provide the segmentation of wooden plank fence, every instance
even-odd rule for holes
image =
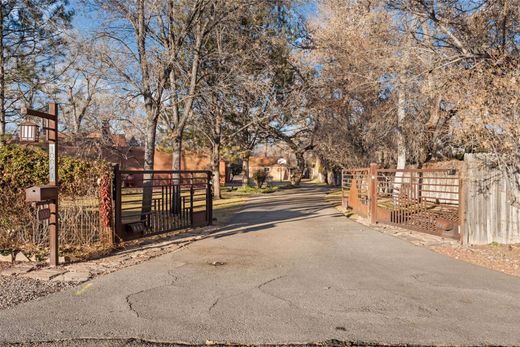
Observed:
[[[471,154],[465,156],[464,173],[465,198],[464,202],[465,210],[464,233],[463,244],[488,244],[494,242],[505,244],[520,243],[520,208],[513,206],[512,197],[520,195],[516,187],[508,183],[501,171],[497,169],[489,169],[483,165],[484,156]]]
[[[380,169],[373,163],[370,168],[363,168],[344,170],[342,174],[343,205],[374,223],[396,224],[403,227],[458,239],[464,244],[488,244],[494,242],[505,244],[520,243],[520,192],[516,186],[510,183],[498,168],[494,169],[484,165],[485,155],[466,154],[462,168],[442,169],[438,168],[394,170],[390,169]]]

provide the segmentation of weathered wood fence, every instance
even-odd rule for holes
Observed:
[[[464,185],[465,189],[464,200],[464,207],[465,215],[463,244],[486,244],[494,242],[505,244],[520,243],[520,209],[513,204],[514,197],[519,195],[516,187],[510,183],[499,169],[491,169],[483,165],[484,156],[470,154],[465,156],[464,165]]]
[[[446,237],[460,239],[462,226],[460,215],[460,199],[461,195],[460,182],[460,173],[455,169],[381,169],[375,164],[371,164],[369,168],[356,169],[343,171],[343,205],[351,209],[358,214],[368,218],[371,223],[381,223],[394,225]]]
[[[505,244],[520,243],[520,207],[518,206],[520,195],[518,188],[507,179],[501,170],[484,165],[485,156],[470,154],[465,156],[464,162],[456,164],[449,168],[409,169],[402,170],[380,169],[374,163],[368,168],[344,170],[342,174],[343,204],[358,214],[369,219],[371,223],[393,224],[406,228],[413,229],[459,240],[464,244],[488,244],[494,242]]]

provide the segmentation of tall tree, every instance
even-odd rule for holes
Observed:
[[[5,0],[0,3],[0,139],[5,135],[7,121],[16,114],[15,109],[19,107],[19,101],[33,102],[44,85],[57,77],[55,67],[62,54],[65,42],[64,31],[70,27],[70,22],[73,12],[67,8],[68,0]]]

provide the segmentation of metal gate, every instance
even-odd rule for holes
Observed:
[[[147,171],[139,170],[120,170],[116,165],[114,175],[115,235],[118,240],[126,241],[142,237],[186,228],[210,225],[212,221],[212,192],[211,179],[212,175],[210,171],[163,171],[153,170]]]
[[[342,174],[343,206],[351,209],[356,213],[364,217],[369,218],[372,223],[381,223],[390,224],[446,237],[460,239],[462,232],[461,206],[460,202],[462,189],[460,176],[457,169],[406,169],[402,170],[390,169],[379,169],[374,163],[369,168],[344,170]]]

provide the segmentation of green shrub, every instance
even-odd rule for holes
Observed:
[[[262,169],[258,169],[260,170],[256,170],[253,174],[253,178],[257,185],[257,188],[262,188],[263,184],[264,184],[268,177],[268,173],[264,170]]]
[[[0,187],[3,192],[7,191],[18,193],[25,191],[26,188],[36,185],[40,185],[48,183],[49,168],[48,167],[48,155],[46,151],[36,146],[14,145],[0,146]],[[109,172],[110,166],[106,162],[99,160],[88,161],[67,156],[63,156],[59,158],[58,171],[58,177],[60,185],[60,193],[67,195],[87,195],[92,188],[96,186],[96,182],[99,177]]]
[[[0,188],[2,192],[8,191],[17,193],[31,186],[45,184],[48,180],[48,156],[46,152],[40,148],[20,145],[5,145],[0,147]]]
[[[243,169],[243,165],[242,161],[236,161],[238,162],[233,162],[229,165],[231,177],[232,178],[242,173]]]
[[[274,186],[270,186],[262,188],[253,187],[249,186],[243,186],[236,189],[237,194],[238,193],[249,194],[263,194],[272,193],[278,190],[279,187]]]
[[[21,250],[34,252],[40,245],[45,244],[46,235],[41,234],[42,230],[35,218],[35,211],[31,205],[25,202],[25,189],[32,186],[47,184],[49,172],[47,151],[35,146],[17,145],[9,144],[0,147],[0,250],[17,251]],[[99,188],[96,181],[102,176],[110,173],[110,166],[105,161],[87,161],[63,155],[58,162],[58,175],[60,187],[60,201],[64,200],[78,202],[77,197],[83,197],[96,201]],[[64,204],[60,202],[61,206],[60,215],[64,212]],[[63,236],[60,241],[64,240]]]

